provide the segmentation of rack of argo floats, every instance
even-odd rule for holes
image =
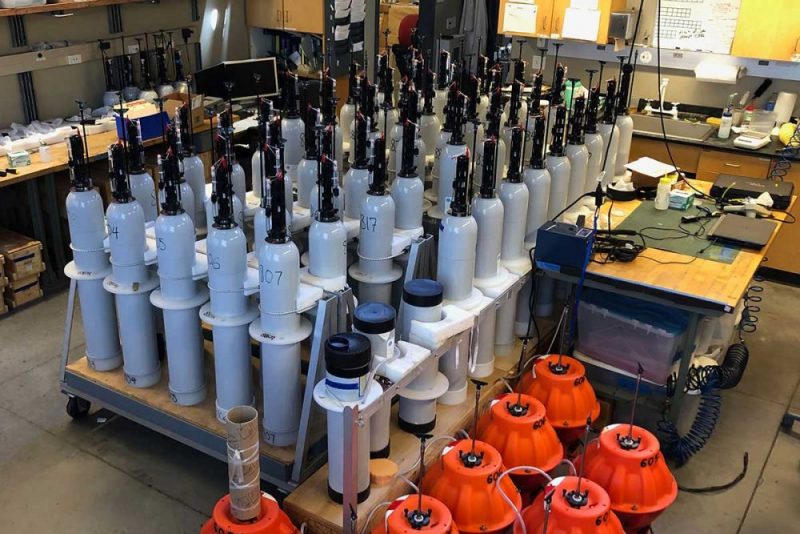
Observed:
[[[536,230],[548,217],[549,180],[542,180],[546,110],[533,104],[542,98],[542,74],[535,74],[531,100],[522,101],[523,61],[515,63],[510,106],[503,112],[499,72],[480,57],[477,73],[464,73],[456,84],[447,51],[438,56],[439,84],[420,52],[411,48],[395,108],[388,57],[381,58],[379,86],[372,85],[356,63],[350,69],[350,94],[336,125],[334,80],[324,72],[320,79],[320,109],[299,110],[297,77],[282,75],[282,110],[266,99],[258,100],[257,148],[252,161],[254,192],[245,192],[245,174],[234,154],[231,106],[218,116],[210,190],[203,193],[205,171],[191,151],[191,129],[185,109],[178,111],[165,135],[168,149],[158,159],[159,181],[140,171],[143,154],[136,121],[125,120],[122,140],[108,148],[114,200],[104,215],[86,165],[85,137],[77,133],[69,139],[72,191],[67,199],[74,261],[65,269],[71,283],[61,374],[71,416],[86,415],[89,400],[229,463],[230,494],[219,502],[203,532],[297,532],[302,523],[309,532],[421,531],[434,532],[528,532],[543,524],[621,532],[620,524],[645,526],[675,498],[676,486],[659,455],[657,439],[640,427],[607,428],[583,456],[580,476],[567,456],[600,409],[579,361],[559,355],[538,359],[514,395],[506,393],[507,380],[527,355],[515,337],[528,335],[531,262]],[[87,341],[84,356],[69,358],[70,332],[77,293]],[[560,154],[566,133],[563,106],[556,105],[550,150]],[[286,495],[282,508],[258,490],[261,478]],[[575,192],[593,190],[596,177],[577,173]],[[579,102],[570,124],[572,140],[585,125]],[[147,215],[141,203],[157,197],[161,215]],[[623,488],[608,464],[631,471]],[[163,370],[157,342],[159,332],[164,338],[167,365]],[[553,169],[553,187],[573,177]],[[427,162],[432,162],[432,187],[425,191]],[[351,167],[340,183],[346,147]],[[423,220],[437,228],[426,235]],[[550,477],[561,468],[567,476]]]

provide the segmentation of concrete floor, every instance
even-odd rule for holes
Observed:
[[[61,294],[0,320],[0,515],[4,532],[117,533],[139,532],[196,533],[226,486],[226,465],[96,406],[90,416],[76,423],[65,414],[65,398],[58,389],[58,361],[67,295]],[[674,471],[680,485],[704,486],[728,481],[739,472],[744,451],[751,457],[746,479],[729,491],[703,495],[680,493],[677,502],[654,525],[654,533],[765,533],[795,531],[800,523],[800,439],[779,431],[780,419],[791,402],[800,410],[800,314],[800,289],[766,282],[758,332],[747,337],[751,352],[750,365],[739,387],[724,393],[721,420],[709,444],[684,467]],[[78,353],[84,340],[78,320],[71,347]]]

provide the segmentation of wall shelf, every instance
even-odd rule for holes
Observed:
[[[82,9],[115,5],[137,3],[143,3],[148,0],[78,0],[71,2],[63,2],[19,8],[14,8],[0,9],[0,17],[7,17],[46,13],[61,12],[65,11],[70,12]]]

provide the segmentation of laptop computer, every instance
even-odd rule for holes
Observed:
[[[715,198],[736,199],[747,197],[755,198],[765,192],[772,196],[774,209],[786,210],[790,204],[794,185],[790,182],[744,177],[724,174],[720,174],[715,181],[710,191],[711,196]]]
[[[778,223],[767,219],[751,218],[746,216],[725,214],[721,216],[715,225],[708,233],[708,238],[718,243],[738,246],[743,248],[762,249],[769,241]]]

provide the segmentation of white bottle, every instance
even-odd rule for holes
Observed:
[[[721,121],[717,136],[718,138],[723,139],[727,139],[730,137],[731,129],[733,121],[733,116],[729,109],[726,109],[721,118]]]
[[[666,176],[660,179],[657,188],[655,203],[655,209],[660,210],[667,210],[669,207],[671,187],[671,179]]]

